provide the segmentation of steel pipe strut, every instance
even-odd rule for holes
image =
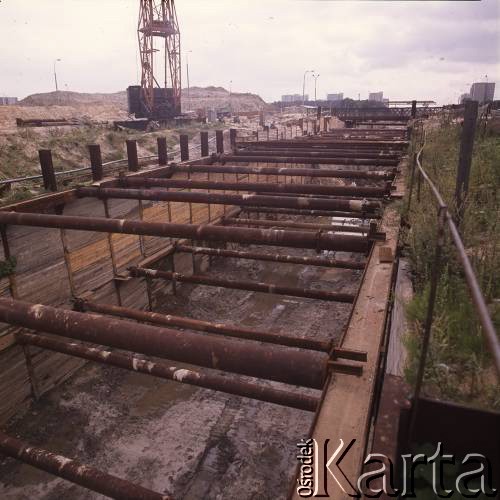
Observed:
[[[249,281],[226,279],[216,277],[208,275],[185,275],[178,273],[167,271],[162,271],[137,267],[132,267],[128,269],[133,277],[146,277],[154,279],[162,279],[188,283],[198,284],[242,290],[292,296],[349,303],[353,303],[355,298],[355,294],[342,293],[311,289],[292,287],[285,287],[267,283]]]
[[[41,448],[34,447],[26,442],[10,436],[0,431],[0,453],[16,459],[93,491],[112,498],[122,500],[170,500],[169,496],[158,493],[104,472],[61,455],[56,454]]]
[[[228,227],[204,224],[200,225],[146,222],[136,220],[99,218],[8,212],[0,212],[0,224],[8,224],[38,227],[58,228],[102,232],[191,239],[192,240],[233,242],[235,243],[280,246],[321,250],[335,250],[355,252],[367,252],[370,244],[369,239],[356,235],[345,235],[328,232],[314,233],[306,231],[293,231],[254,229],[234,227]]]
[[[296,264],[318,266],[361,270],[365,268],[365,263],[352,260],[345,260],[331,259],[319,257],[306,257],[278,254],[269,254],[265,253],[230,250],[206,247],[193,247],[185,245],[176,245],[175,250],[179,252],[234,258]]]
[[[383,187],[367,186],[340,186],[334,185],[278,183],[250,182],[237,182],[193,180],[150,178],[143,177],[141,178],[123,178],[122,182],[125,187],[143,187],[147,188],[158,187],[184,189],[198,189],[217,190],[240,191],[263,192],[339,196],[372,197],[383,197],[390,194],[390,183]]]
[[[173,172],[186,173],[209,173],[246,174],[267,175],[290,176],[318,177],[331,178],[343,178],[383,180],[390,180],[395,176],[395,171],[368,171],[325,169],[303,168],[269,167],[249,166],[215,165],[197,165],[173,166]]]
[[[274,380],[290,384],[321,389],[326,378],[328,355],[320,352],[297,350],[287,347],[252,344],[233,339],[206,336],[201,334],[158,327],[112,318],[103,317],[5,298],[0,298],[0,321],[22,327],[125,350],[249,376]]]
[[[313,158],[306,156],[261,156],[227,155],[219,161],[238,162],[258,162],[281,163],[314,164],[343,165],[368,166],[389,166],[396,167],[399,163],[399,159],[368,159],[339,157],[331,158]]]
[[[230,225],[248,225],[253,226],[280,227],[293,229],[301,229],[329,231],[353,233],[362,233],[366,234],[370,233],[370,225],[358,226],[338,224],[324,224],[310,223],[296,222],[285,220],[253,219],[229,217],[222,217],[222,223]]]
[[[279,214],[297,216],[310,216],[317,217],[321,216],[328,217],[338,217],[348,219],[359,219],[363,220],[380,219],[381,217],[380,213],[359,213],[353,212],[331,211],[305,210],[295,209],[266,208],[264,207],[248,207],[241,210],[245,213],[262,213]]]
[[[401,153],[389,153],[377,151],[372,152],[368,151],[359,152],[355,152],[351,150],[326,150],[316,151],[312,148],[304,150],[300,150],[291,148],[289,149],[274,148],[272,149],[243,149],[233,152],[232,155],[223,155],[212,157],[218,161],[228,161],[231,156],[247,156],[258,157],[262,156],[277,157],[294,157],[298,156],[310,158],[338,158],[377,159],[381,160],[385,159],[396,160],[400,160]]]
[[[146,322],[166,326],[173,326],[192,330],[224,335],[249,340],[264,342],[292,347],[328,352],[331,346],[331,342],[293,337],[288,336],[275,333],[266,332],[219,323],[215,323],[167,314],[151,312],[111,305],[101,304],[86,300],[78,299],[75,302],[75,309],[82,312],[87,311],[127,318],[142,322]]]
[[[234,194],[222,194],[178,191],[167,191],[159,189],[130,189],[87,187],[77,188],[77,195],[81,197],[95,197],[105,199],[126,199],[160,201],[186,202],[208,204],[217,204],[243,206],[271,206],[283,208],[304,208],[326,210],[341,210],[364,211],[380,208],[380,203],[361,200],[309,198],[303,197],[268,196],[249,194],[242,195]]]
[[[313,396],[276,389],[262,385],[247,382],[239,378],[229,377],[223,375],[206,373],[157,363],[147,359],[135,357],[131,354],[118,353],[84,345],[50,338],[45,336],[23,333],[16,336],[20,343],[32,345],[81,358],[138,372],[181,383],[219,391],[226,393],[268,402],[307,411],[315,411],[319,400]]]

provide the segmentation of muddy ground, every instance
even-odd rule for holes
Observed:
[[[311,413],[180,384],[97,364],[88,364],[69,380],[34,404],[26,415],[11,423],[6,431],[32,443],[76,459],[154,490],[171,494],[173,498],[189,500],[210,499],[284,499],[293,477],[297,442],[307,435],[313,417]],[[339,303],[201,286],[181,285],[176,296],[166,295],[161,311],[197,318],[237,324],[302,337],[337,338],[346,325],[351,306]],[[282,285],[303,286],[355,293],[361,271],[333,269],[230,259],[215,259],[209,272],[222,276],[271,282]],[[36,500],[97,499],[101,496],[11,459],[0,460],[0,498],[7,500],[30,499]],[[291,249],[280,249],[282,253],[313,254]],[[282,387],[276,383],[262,381],[261,383]]]

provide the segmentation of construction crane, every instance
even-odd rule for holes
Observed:
[[[127,90],[129,112],[135,114],[136,118],[147,118],[151,120],[165,121],[181,114],[181,67],[180,34],[174,0],[140,0],[140,5],[137,31],[141,66],[141,85],[129,86]]]

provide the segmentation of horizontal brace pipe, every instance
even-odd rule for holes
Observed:
[[[22,333],[16,336],[19,342],[51,350],[80,358],[150,375],[176,382],[219,391],[235,395],[308,411],[315,411],[319,400],[315,397],[272,388],[254,383],[250,383],[238,378],[215,374],[211,374],[162,364],[130,354],[118,353],[84,345],[50,338],[45,336]]]
[[[196,189],[238,191],[285,193],[337,196],[372,197],[383,197],[390,194],[390,184],[383,187],[365,186],[346,186],[292,183],[242,182],[188,180],[153,178],[146,178],[123,178],[122,183],[124,187],[141,188],[162,187],[166,188],[187,189]]]
[[[398,153],[387,153],[378,151],[368,152],[359,152],[331,150],[326,150],[316,151],[312,148],[307,150],[287,149],[275,148],[277,149],[245,149],[235,151],[231,156],[252,156],[273,157],[277,156],[286,157],[293,157],[300,156],[308,158],[355,158],[360,159],[399,160],[402,154]],[[221,155],[220,161],[227,161],[228,155]]]
[[[294,222],[282,220],[254,219],[227,217],[222,217],[222,224],[235,225],[244,225],[270,227],[278,227],[300,229],[319,230],[341,232],[362,233],[367,234],[371,231],[369,226],[357,226],[337,224],[322,224],[312,223]]]
[[[235,147],[239,148],[243,147],[262,146],[275,147],[308,148],[312,147],[333,149],[339,147],[346,148],[350,148],[354,151],[358,149],[380,149],[384,148],[395,149],[405,149],[408,145],[408,141],[378,140],[353,140],[319,139],[311,139],[279,140],[247,142],[237,142]]]
[[[206,247],[193,247],[185,245],[176,245],[176,251],[180,252],[213,256],[275,262],[326,267],[330,267],[361,270],[365,268],[366,263],[352,260],[345,260],[331,259],[319,257],[307,257],[279,254],[271,254],[256,252],[243,251],[222,249]]]
[[[198,284],[241,290],[300,297],[348,303],[353,303],[355,299],[355,294],[350,294],[295,287],[286,287],[267,283],[239,280],[226,279],[208,275],[185,275],[169,271],[162,271],[151,269],[132,267],[128,269],[133,277],[145,277],[153,279],[161,279],[187,283]]]
[[[361,213],[342,211],[331,211],[309,210],[270,208],[260,207],[247,207],[242,210],[242,212],[253,213],[262,213],[279,214],[297,216],[311,216],[315,217],[320,216],[359,219],[380,219],[381,215],[378,213]]]
[[[200,165],[178,166],[173,167],[173,172],[186,173],[208,173],[243,174],[287,176],[335,178],[369,179],[378,180],[390,180],[395,176],[395,171],[368,171],[325,169],[301,168],[271,167],[246,166],[216,165]]]
[[[334,250],[358,252],[367,252],[370,246],[369,239],[355,235],[341,235],[330,232],[324,232],[317,234],[309,232],[255,229],[235,227],[228,227],[204,224],[200,225],[149,222],[123,219],[114,219],[71,216],[9,212],[0,212],[0,224],[67,229],[102,232],[189,239],[194,240],[232,242],[236,243],[305,248],[320,250]]]
[[[103,472],[88,465],[83,464],[77,461],[41,448],[35,447],[26,442],[10,436],[0,431],[0,453],[30,465],[93,491],[112,498],[122,500],[170,500],[169,496],[160,494],[115,476]]]
[[[347,158],[343,157],[333,158],[315,158],[304,156],[260,156],[226,155],[219,160],[222,162],[255,162],[278,163],[313,164],[343,165],[366,166],[374,166],[378,167],[383,166],[389,166],[396,167],[399,163],[399,159],[391,159],[367,158],[363,159],[357,158]]]
[[[79,311],[89,311],[137,320],[165,326],[172,326],[215,334],[220,334],[243,339],[264,342],[292,347],[328,352],[330,348],[330,342],[311,339],[307,339],[292,337],[275,333],[266,332],[219,323],[215,323],[167,314],[151,312],[105,304],[99,304],[85,300],[77,299],[75,302],[75,308]]]
[[[317,351],[292,349],[288,347],[243,342],[237,339],[207,336],[202,334],[137,323],[125,320],[78,312],[6,298],[0,298],[0,321],[13,325],[92,343],[224,371],[318,389],[322,389],[326,376],[328,355]]]
[[[337,210],[366,211],[380,208],[380,203],[376,202],[360,200],[332,199],[309,198],[303,197],[267,196],[255,194],[224,194],[178,191],[168,191],[160,189],[130,189],[87,187],[77,188],[77,195],[81,197],[94,197],[102,199],[125,199],[180,202],[185,202],[207,204],[217,204],[243,206],[272,206],[280,208],[304,208],[326,210]]]

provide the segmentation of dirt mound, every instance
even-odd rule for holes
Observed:
[[[57,91],[55,92],[32,94],[20,101],[20,105],[25,106],[67,106],[90,105],[97,105],[101,104],[108,105],[116,105],[121,106],[125,109],[127,105],[127,97],[125,91],[113,93],[83,93],[67,91]]]

